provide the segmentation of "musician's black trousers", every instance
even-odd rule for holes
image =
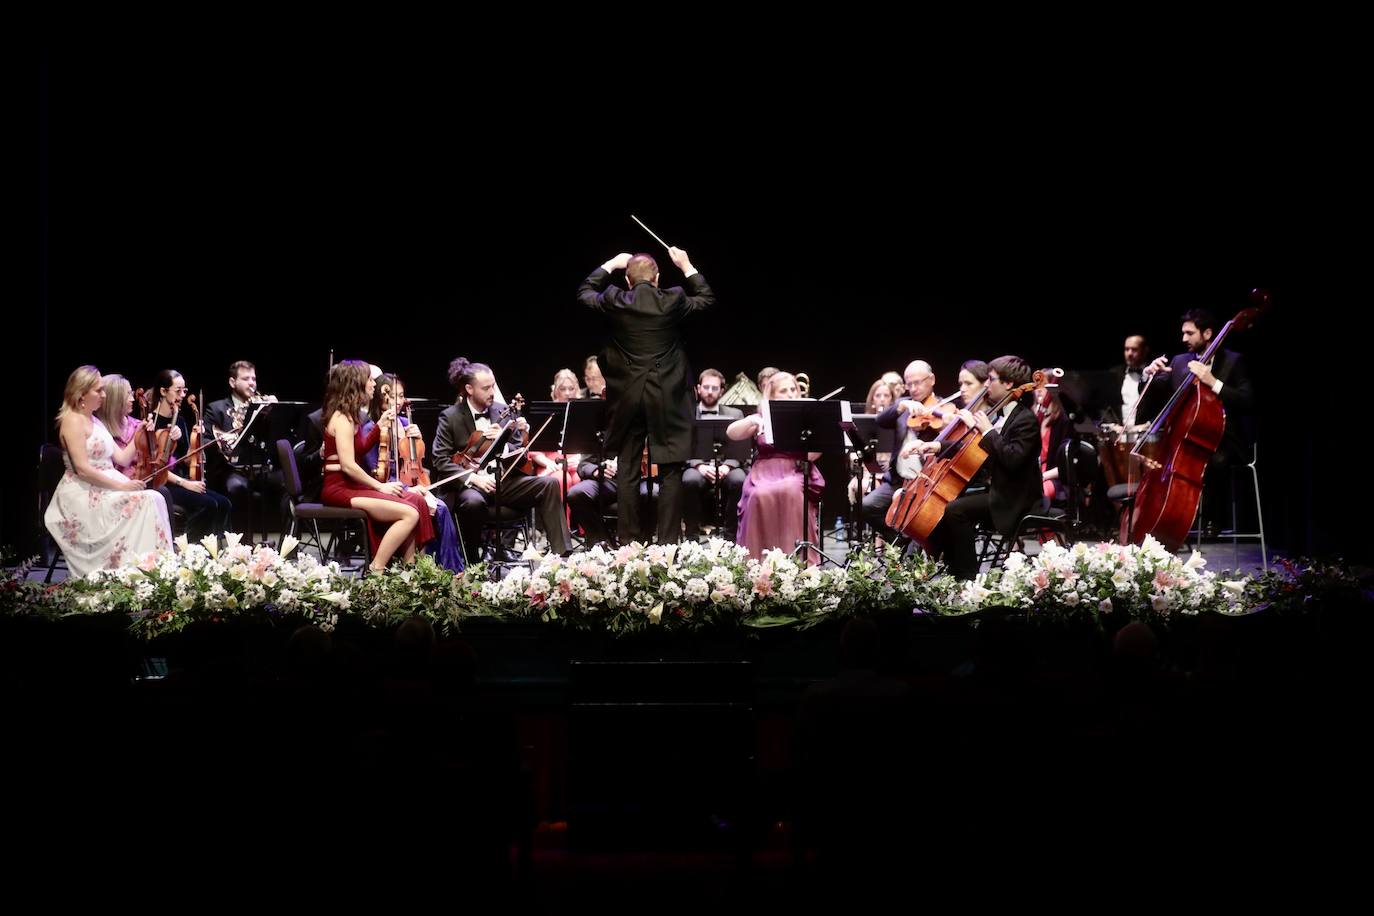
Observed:
[[[660,544],[677,543],[682,539],[682,478],[685,462],[658,463],[657,539]],[[620,494],[639,493],[642,476],[641,466],[645,442],[644,438],[631,435],[622,447],[618,458],[617,479]],[[618,517],[617,532],[619,541],[623,546],[638,538],[648,539],[641,526],[641,499],[618,499]]]
[[[990,504],[991,497],[988,492],[959,496],[949,504],[940,523],[932,533],[930,548],[932,555],[938,557],[942,554],[949,570],[955,577],[966,580],[974,579],[979,571],[975,542],[975,524],[981,522],[986,529],[991,530],[993,526]]]
[[[690,540],[699,536],[704,506],[707,517],[715,517],[715,505],[718,489],[695,468],[688,468],[683,473],[683,514],[686,525],[686,538]],[[728,540],[734,540],[738,516],[738,504],[747,475],[743,469],[732,469],[722,465],[721,470],[727,474],[719,481],[721,510],[718,522],[720,529],[716,534]]]

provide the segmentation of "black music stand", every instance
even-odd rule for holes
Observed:
[[[566,460],[567,453],[594,456],[596,465],[597,499],[597,514],[605,516],[605,490],[604,483],[605,433],[608,416],[608,403],[602,399],[580,399],[559,404],[565,408],[565,424],[562,429],[561,447],[565,456],[564,485],[566,494],[568,474]]]
[[[530,442],[531,449],[543,452],[562,452],[562,438],[567,422],[568,402],[547,401],[529,402],[524,411],[533,437]],[[566,504],[568,485],[567,459],[563,459],[560,479],[563,498]],[[546,426],[544,422],[552,417]]]
[[[765,400],[760,407],[764,422],[764,440],[779,451],[803,453],[804,458],[797,463],[803,467],[802,536],[798,540],[793,553],[804,555],[809,550],[819,555],[821,564],[828,562],[839,566],[806,537],[809,519],[809,483],[812,464],[810,452],[827,453],[843,452],[845,445],[843,424],[852,422],[848,402],[837,401],[787,400]],[[817,524],[819,532],[820,520],[818,516]]]
[[[847,537],[852,551],[862,543],[864,521],[862,507],[864,495],[863,476],[867,459],[883,450],[881,440],[885,437],[890,438],[891,431],[878,427],[876,414],[861,413],[852,415],[851,422],[843,426],[847,441],[846,450],[856,452],[857,461],[854,472],[857,500]]]
[[[742,467],[748,462],[752,454],[752,439],[732,440],[726,434],[726,428],[735,421],[730,418],[696,418],[694,422],[691,458],[711,462],[715,470],[715,478],[713,482],[717,526],[724,526],[723,509],[723,483],[719,473],[722,462],[733,459]]]

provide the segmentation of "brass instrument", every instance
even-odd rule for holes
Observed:
[[[799,394],[800,398],[808,398],[810,395],[810,387],[811,383],[808,375],[804,372],[798,372],[793,374],[798,386]]]
[[[735,382],[722,393],[718,403],[731,406],[757,406],[762,400],[762,393],[752,380],[742,372],[737,374]]]

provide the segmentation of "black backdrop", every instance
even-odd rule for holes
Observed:
[[[1255,286],[1272,289],[1277,308],[1262,325],[1231,344],[1249,357],[1260,394],[1267,518],[1273,541],[1293,551],[1348,550],[1359,529],[1346,495],[1349,483],[1309,432],[1363,332],[1329,333],[1335,322],[1364,320],[1330,274],[1356,252],[1338,201],[1349,194],[1342,160],[1321,164],[1319,123],[1244,99],[1190,112],[1157,110],[1143,94],[1119,111],[1018,97],[919,111],[901,93],[816,96],[778,81],[626,105],[633,91],[548,82],[528,90],[507,64],[420,65],[393,60],[278,53],[182,53],[132,59],[54,53],[37,66],[35,307],[15,315],[10,350],[40,390],[18,410],[19,447],[4,498],[5,543],[30,544],[35,526],[32,465],[71,367],[88,362],[146,385],[159,368],[176,367],[209,399],[222,396],[229,361],[256,361],[261,389],[287,399],[318,400],[330,351],[401,372],[413,395],[450,399],[445,367],[456,354],[491,363],[503,390],[543,399],[556,368],[574,368],[601,344],[602,327],[574,304],[575,286],[596,264],[622,250],[662,253],[628,218],[631,211],[691,255],[719,295],[716,313],[687,327],[688,351],[696,366],[753,374],[765,363],[808,372],[819,394],[841,385],[858,400],[879,372],[921,356],[935,365],[941,392],[951,391],[959,361],[1017,352],[1034,364],[1101,369],[1119,360],[1122,337],[1142,330],[1161,352],[1177,352],[1177,315],[1194,305],[1232,314]]]

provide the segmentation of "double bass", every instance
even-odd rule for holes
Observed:
[[[1222,441],[1226,419],[1220,397],[1190,372],[1184,382],[1178,386],[1149,429],[1131,451],[1130,458],[1144,465],[1131,511],[1123,514],[1120,536],[1122,544],[1140,544],[1150,534],[1171,551],[1181,548],[1198,512],[1206,467]],[[1258,290],[1252,294],[1263,304],[1242,310],[1220,330],[1198,361],[1210,362],[1231,330],[1246,330],[1268,305],[1268,293]],[[1157,441],[1158,457],[1150,460],[1142,451],[1147,441]]]
[[[960,495],[987,459],[987,452],[981,447],[982,433],[952,416],[944,429],[934,441],[940,443],[947,457],[926,460],[919,476],[896,492],[886,516],[888,526],[910,537],[924,548],[929,548],[930,537],[943,518],[946,507]],[[1027,393],[1050,385],[1050,378],[1063,377],[1062,369],[1036,370],[1030,382],[1012,389],[993,408],[994,412]],[[985,388],[967,409],[973,411],[988,396]]]

